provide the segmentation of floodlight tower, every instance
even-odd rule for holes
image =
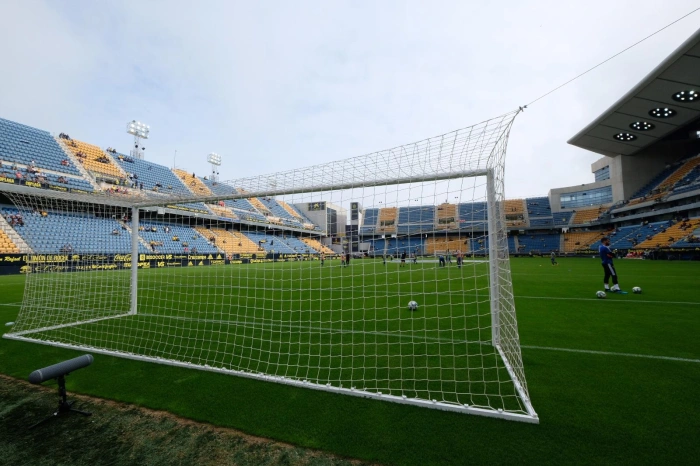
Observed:
[[[218,174],[219,176],[218,168],[221,164],[221,156],[216,153],[210,153],[207,158],[207,160],[211,165],[212,169],[211,176],[212,181],[218,182]]]
[[[144,159],[144,153],[145,147],[141,147],[141,139],[148,139],[149,134],[150,130],[150,126],[135,120],[130,121],[132,122],[127,123],[127,133],[134,135],[134,146],[131,151],[131,155],[133,158]]]

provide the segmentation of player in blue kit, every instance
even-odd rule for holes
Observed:
[[[604,287],[606,292],[613,292],[623,294],[628,294],[621,290],[618,283],[618,277],[613,262],[614,255],[612,251],[609,247],[610,243],[609,237],[603,237],[601,240],[601,244],[599,247],[599,253],[604,271]],[[609,281],[611,277],[613,284],[612,288],[609,287]]]

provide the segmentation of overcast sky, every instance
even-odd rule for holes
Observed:
[[[178,167],[204,175],[209,172],[205,155],[215,151],[222,156],[221,178],[225,180],[284,170],[360,155],[451,131],[502,114],[528,102],[697,7],[697,0],[513,1],[484,2],[304,1],[254,2],[216,1],[112,1],[4,0],[0,2],[2,58],[0,78],[0,116],[127,153],[132,139],[125,132],[126,121],[137,119],[151,125],[151,139],[146,142],[146,159],[172,167],[176,149]],[[551,188],[591,182],[590,164],[599,156],[565,144],[567,140],[615,102],[696,30],[700,22],[700,11],[533,106],[517,118],[511,134],[507,162],[506,194],[508,198],[543,195]]]

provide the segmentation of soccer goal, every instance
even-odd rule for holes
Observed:
[[[220,182],[177,173],[192,195],[155,192],[141,197],[68,194],[21,190],[6,193],[25,220],[21,234],[34,253],[28,256],[26,286],[21,310],[8,338],[257,379],[325,391],[430,408],[538,423],[525,380],[512,290],[504,212],[504,161],[509,133],[516,111],[451,133],[364,156],[229,182]]]

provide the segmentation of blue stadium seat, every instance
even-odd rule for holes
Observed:
[[[0,160],[27,165],[34,161],[36,166],[41,169],[46,169],[81,177],[81,173],[74,165],[57,142],[48,132],[0,118]],[[66,159],[66,166],[62,163]]]
[[[221,253],[216,247],[212,245],[195,230],[191,227],[155,222],[145,222],[139,225],[144,229],[139,231],[139,236],[149,244],[152,242],[162,242],[162,246],[160,245],[155,246],[155,251],[161,253],[167,253],[182,254],[186,247],[190,253],[214,254]],[[177,241],[172,239],[178,237]],[[166,227],[170,230],[166,232]],[[154,227],[156,231],[151,231]]]
[[[126,254],[131,252],[131,236],[129,231],[122,229],[121,224],[114,219],[90,216],[67,215],[63,213],[48,212],[46,218],[38,212],[26,210],[20,211],[10,207],[2,207],[3,216],[21,213],[26,225],[14,227],[16,231],[32,249],[35,253],[44,254],[57,254],[63,252],[65,246],[70,245],[72,252],[78,254]],[[139,252],[148,252],[144,246],[139,245]]]

